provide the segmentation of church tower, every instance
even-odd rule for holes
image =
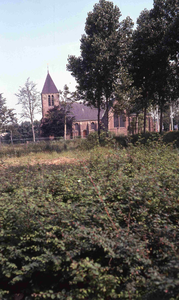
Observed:
[[[42,107],[42,118],[46,118],[45,117],[47,113],[47,112],[55,106],[59,106],[59,92],[56,87],[49,73],[50,72],[48,72],[41,95]]]

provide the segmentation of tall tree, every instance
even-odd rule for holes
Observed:
[[[5,101],[6,103],[5,97],[4,99],[1,93],[0,95],[0,131],[2,131],[4,124],[4,123],[6,119],[6,115],[7,107],[5,105]]]
[[[134,81],[136,86],[142,88],[142,97],[139,103],[144,112],[144,130],[145,132],[146,116],[146,112],[152,100],[153,105],[158,105],[160,112],[160,131],[162,131],[162,119],[165,106],[170,100],[172,96],[172,90],[167,81],[171,81],[168,76],[172,76],[172,69],[171,60],[173,57],[177,58],[177,46],[173,47],[169,38],[169,32],[171,32],[171,28],[176,25],[178,18],[176,15],[176,8],[178,11],[178,0],[155,0],[153,9],[149,11],[145,10],[141,13],[137,21],[137,28],[134,32],[133,36],[132,55],[132,66],[131,70],[133,74]],[[175,33],[172,36],[172,40],[176,46],[178,43],[178,38]]]
[[[160,35],[157,50],[159,61],[159,66],[157,72],[154,73],[154,79],[157,84],[155,96],[156,94],[158,97],[157,102],[160,108],[160,131],[162,128],[162,114],[164,105],[170,103],[171,108],[174,105],[178,98],[179,88],[179,52],[178,48],[179,38],[179,0],[154,0],[154,7],[151,11],[151,17],[156,23],[156,27],[160,27]],[[162,49],[162,55],[160,54]],[[157,79],[160,78],[160,80]]]
[[[140,88],[138,91],[134,85],[134,82],[132,78],[131,74],[129,74],[128,68],[126,68],[122,67],[121,69],[120,67],[120,78],[118,82],[116,83],[115,88],[115,94],[114,92],[115,97],[114,110],[117,114],[119,114],[125,110],[128,115],[132,112],[138,112],[139,108],[137,111],[136,106],[137,99],[141,99]]]
[[[179,0],[155,0],[154,2],[154,6],[153,13],[158,14],[160,13],[160,15],[162,18],[162,22],[166,23],[165,24],[165,29],[164,36],[162,40],[162,42],[167,48],[168,52],[170,56],[170,59],[174,60],[178,59],[179,49],[178,45],[179,41]]]
[[[17,124],[16,112],[15,114],[14,109],[8,109],[6,105],[6,99],[0,93],[0,134],[3,131],[9,131],[11,135],[11,141],[12,143],[12,138],[13,128],[15,124]]]
[[[108,115],[109,101],[115,89],[114,83],[118,80],[119,74],[119,68],[125,58],[126,49],[125,48],[127,44],[126,41],[133,25],[131,19],[127,17],[126,22],[119,23],[119,18],[121,17],[121,13],[118,7],[113,5],[113,3],[105,0],[100,0],[99,3],[95,4],[92,12],[89,12],[86,20],[85,33],[81,39],[81,57],[69,56],[68,61],[67,68],[75,78],[77,82],[77,88],[81,96],[88,105],[92,105],[98,108],[98,133],[100,136],[100,111],[103,106],[105,106],[107,111],[107,130],[108,128]]]
[[[66,130],[67,134],[70,134],[71,133],[72,125],[73,118],[69,115],[67,113],[66,106],[65,108],[57,106],[49,110],[46,116],[42,121],[41,128],[42,136],[45,137],[53,136],[55,137],[59,137],[63,136],[64,138],[64,126],[66,123]],[[65,119],[66,117],[66,121]]]
[[[20,87],[17,94],[14,95],[16,95],[18,99],[18,103],[16,104],[20,104],[22,107],[22,111],[21,116],[22,118],[30,120],[32,128],[33,138],[34,143],[35,141],[34,121],[35,114],[40,112],[41,111],[41,107],[40,94],[37,90],[36,88],[36,84],[28,78],[26,82],[25,83],[24,87]]]
[[[69,120],[68,116],[69,116],[71,110],[72,100],[72,94],[69,89],[69,87],[65,84],[63,91],[60,90],[59,92],[61,97],[60,102],[61,110],[61,114],[63,111],[64,117],[64,138],[66,141],[67,129],[67,117],[69,122]]]
[[[130,70],[133,76],[135,86],[141,89],[141,97],[136,99],[136,106],[139,111],[143,110],[144,114],[144,133],[146,129],[146,116],[147,108],[149,107],[152,96],[151,90],[152,76],[154,68],[153,53],[153,49],[155,46],[155,42],[154,31],[150,16],[150,11],[144,9],[141,13],[137,21],[137,27],[133,34],[133,41],[131,49],[130,62],[131,65]]]

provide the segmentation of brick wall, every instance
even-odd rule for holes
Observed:
[[[42,117],[45,118],[46,113],[47,115],[48,110],[53,108],[55,106],[59,106],[59,93],[54,93],[56,94],[43,94],[41,95],[42,105]],[[52,97],[53,95],[54,104],[53,106],[52,104]],[[50,97],[50,103],[51,105],[49,105],[49,95]]]

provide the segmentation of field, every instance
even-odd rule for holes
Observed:
[[[179,151],[171,144],[166,145],[159,139],[152,139],[144,144],[139,141],[134,145],[130,143],[125,148],[116,143],[113,138],[108,138],[101,148],[93,138],[83,143],[79,141],[58,144],[17,146],[8,146],[0,148],[0,227],[0,299],[8,300],[35,299],[131,299],[155,300],[162,299],[179,299],[179,223]]]

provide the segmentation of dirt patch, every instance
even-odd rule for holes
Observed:
[[[27,158],[14,158],[2,161],[0,161],[0,169],[6,169],[10,166],[24,166],[31,165],[29,166],[42,165],[51,165],[70,164],[78,164],[79,162],[77,159],[68,157],[52,158],[39,158],[29,157]]]
[[[50,159],[40,160],[38,163],[41,164],[51,165],[52,164],[56,165],[63,164],[77,163],[77,160],[73,158],[61,157],[63,158],[55,159]],[[34,163],[33,161],[28,164],[37,164],[37,161],[35,159]]]

